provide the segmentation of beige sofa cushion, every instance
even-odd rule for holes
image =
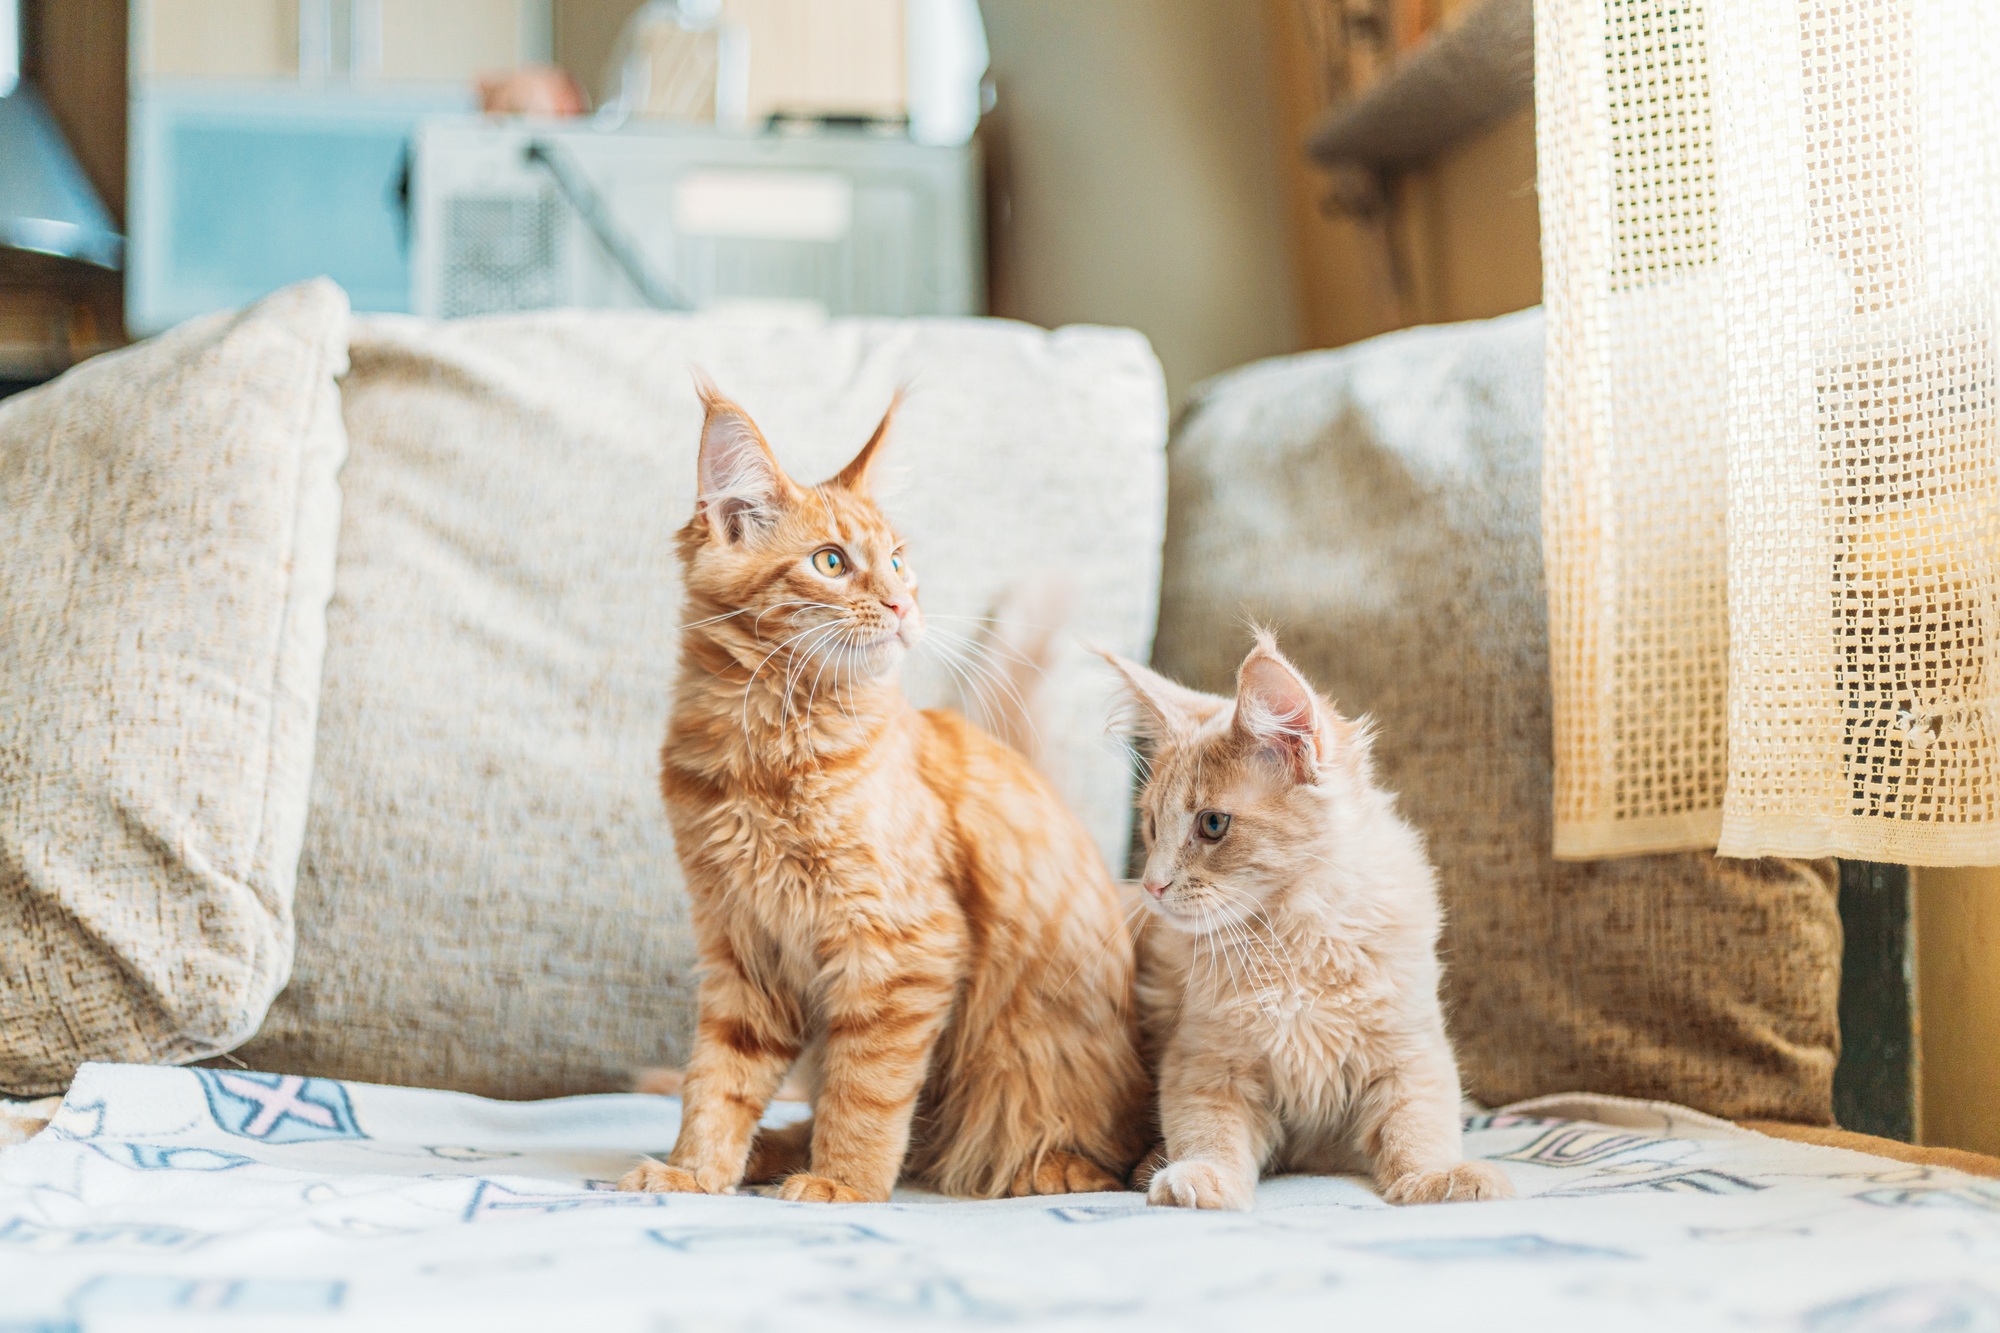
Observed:
[[[311,818],[300,875],[300,951],[294,979],[241,1059],[261,1068],[528,1097],[621,1088],[637,1066],[683,1060],[692,1028],[692,941],[656,775],[675,668],[679,591],[671,536],[692,512],[699,416],[689,369],[698,363],[757,416],[788,467],[807,479],[829,475],[862,443],[898,384],[912,385],[885,460],[884,505],[909,536],[934,631],[968,630],[1004,587],[1050,568],[1074,576],[1078,635],[1128,652],[1149,650],[1163,521],[1165,405],[1158,365],[1138,335],[1110,330],[1043,331],[989,321],[849,322],[790,329],[640,314],[558,313],[435,324],[409,319],[357,320],[344,405],[352,442]],[[1104,731],[1107,684],[1075,644],[1053,684],[1046,735],[1068,794],[1112,862],[1122,867],[1128,827],[1129,765]],[[919,652],[909,686],[921,700],[951,698],[936,658]]]
[[[345,448],[335,379],[345,367],[347,304],[340,290],[323,281],[288,289],[241,313],[199,321],[152,342],[93,360],[55,382],[0,405],[0,1089],[23,1095],[60,1089],[82,1060],[186,1060],[226,1050],[252,1034],[291,969],[292,893],[304,823],[339,506],[335,476]]]
[[[1551,859],[1551,748],[1545,596],[1541,572],[1539,439],[1542,325],[1538,310],[1481,324],[1409,331],[1350,348],[1256,364],[1204,385],[1170,448],[1170,524],[1156,665],[1201,688],[1225,688],[1246,645],[1245,616],[1274,625],[1285,648],[1345,710],[1377,717],[1381,766],[1440,863],[1449,915],[1444,946],[1451,1017],[1469,1093],[1492,1105],[1557,1091],[1590,1090],[1673,1101],[1724,1116],[1830,1123],[1841,943],[1833,862],[1729,861],[1693,854],[1562,864]]]

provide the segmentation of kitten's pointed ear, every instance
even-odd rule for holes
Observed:
[[[1316,781],[1326,742],[1321,706],[1311,685],[1278,650],[1271,634],[1258,630],[1255,645],[1240,667],[1233,728],[1245,741],[1273,757],[1294,782],[1310,784]]]
[[[894,418],[905,396],[905,390],[898,387],[874,432],[859,452],[833,479],[834,483],[854,493],[864,495],[868,493],[870,472],[888,435]]]
[[[711,380],[697,371],[696,388],[705,410],[698,461],[698,508],[716,538],[731,545],[774,520],[781,502],[792,488],[765,439],[745,410],[722,394]]]
[[[1138,733],[1158,739],[1185,733],[1212,717],[1228,704],[1228,700],[1187,688],[1139,664],[1109,652],[1098,650],[1100,655],[1119,673],[1135,709],[1130,721]]]

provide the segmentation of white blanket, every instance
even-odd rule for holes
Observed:
[[[957,1327],[1382,1329],[1386,1327],[1817,1330],[2000,1330],[2000,1182],[1765,1138],[1679,1108],[1601,1098],[1548,1099],[1469,1120],[1468,1152],[1503,1164],[1524,1197],[1504,1203],[1390,1209],[1356,1179],[1291,1177],[1265,1182],[1252,1215],[1156,1210],[1132,1193],[975,1203],[908,1195],[881,1206],[793,1205],[768,1198],[625,1195],[606,1188],[637,1154],[670,1145],[679,1109],[671,1098],[596,1096],[532,1103],[265,1074],[94,1064],[84,1068],[46,1131],[0,1153],[0,1330],[59,1332],[143,1327],[763,1330]]]

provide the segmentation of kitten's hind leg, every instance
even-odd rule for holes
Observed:
[[[1120,1179],[1091,1160],[1062,1148],[1044,1151],[1037,1159],[1024,1163],[1016,1170],[1008,1191],[1012,1197],[1039,1195],[1122,1191],[1125,1187]]]
[[[756,1185],[775,1183],[795,1173],[806,1171],[810,1165],[812,1121],[807,1119],[775,1129],[760,1129],[753,1140],[745,1173],[745,1183]]]

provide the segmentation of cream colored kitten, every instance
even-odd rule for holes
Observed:
[[[1249,1210],[1261,1171],[1334,1172],[1366,1168],[1392,1204],[1511,1197],[1506,1175],[1489,1163],[1463,1161],[1457,1068],[1441,1015],[1435,945],[1441,920],[1433,870],[1419,836],[1372,777],[1367,727],[1341,718],[1261,632],[1240,670],[1235,700],[1191,691],[1133,663],[1111,658],[1130,686],[1139,727],[1152,741],[1152,772],[1140,801],[1147,857],[1141,886],[1150,912],[1141,936],[1141,1008],[1159,1075],[1159,1106],[1166,1158],[1147,1186],[1153,1204]]]

